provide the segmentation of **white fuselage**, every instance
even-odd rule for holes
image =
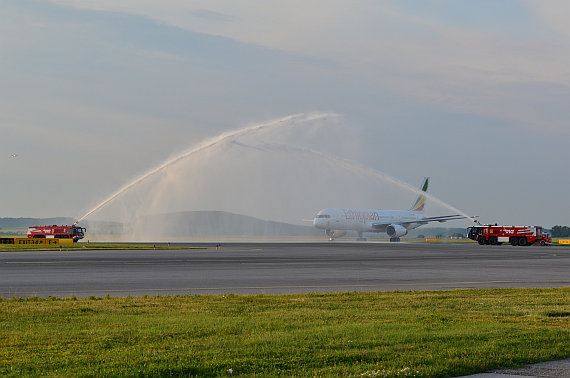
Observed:
[[[395,210],[363,209],[351,209],[329,208],[320,211],[313,220],[313,225],[317,228],[325,230],[353,230],[359,232],[385,232],[388,225],[393,224],[401,225],[408,230],[414,229],[422,225],[421,220],[426,217],[423,212],[417,211]]]

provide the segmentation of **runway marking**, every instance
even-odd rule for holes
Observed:
[[[23,291],[15,290],[15,292],[10,294],[22,294],[26,295],[33,294],[94,293],[98,292],[105,293],[120,293],[143,292],[160,292],[201,291],[232,290],[264,290],[287,289],[321,289],[325,288],[329,289],[340,288],[368,288],[388,286],[425,286],[448,285],[470,285],[493,284],[518,284],[522,283],[533,284],[543,283],[552,284],[570,284],[570,281],[554,280],[534,281],[508,280],[498,281],[473,281],[414,283],[398,283],[376,284],[358,284],[336,285],[290,285],[268,286],[248,286],[226,287],[165,288],[145,289],[103,289],[81,290],[64,290],[42,291]],[[453,288],[446,289],[441,290],[452,290]],[[463,288],[459,286],[457,289]]]

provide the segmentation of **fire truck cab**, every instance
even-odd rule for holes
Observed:
[[[29,227],[27,233],[27,238],[44,238],[67,239],[71,239],[75,242],[83,238],[86,230],[86,228],[80,227],[75,225],[71,226],[61,226],[54,225],[50,226],[39,226]]]
[[[514,246],[528,246],[536,244],[543,245],[552,245],[552,239],[550,234],[543,232],[542,226],[516,226],[478,225],[468,228],[468,238],[478,242],[481,245],[500,245],[507,242]]]

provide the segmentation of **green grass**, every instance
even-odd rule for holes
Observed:
[[[204,247],[191,247],[174,245],[170,247],[168,245],[160,244],[135,244],[127,243],[129,244],[109,243],[75,243],[71,245],[63,245],[61,249],[66,250],[152,250],[156,248],[157,250],[180,249],[207,249]],[[0,244],[0,251],[26,251],[35,250],[39,251],[52,250],[60,250],[59,245],[24,245],[4,244]]]
[[[65,299],[0,299],[0,376],[102,376],[225,376],[233,368],[233,375],[290,376],[454,376],[523,365],[527,363],[570,357],[570,288],[538,289],[461,290],[429,292],[393,292],[238,296],[234,295]]]

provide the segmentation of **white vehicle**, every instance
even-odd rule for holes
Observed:
[[[429,223],[430,222],[445,222],[449,220],[464,219],[465,217],[458,214],[435,217],[427,217],[423,211],[425,204],[426,196],[420,193],[410,210],[390,210],[370,209],[366,210],[358,209],[352,209],[332,208],[324,209],[318,212],[313,221],[313,225],[317,228],[325,230],[325,234],[329,237],[331,241],[338,237],[344,236],[350,230],[355,230],[358,234],[358,240],[361,241],[367,240],[362,236],[364,232],[386,232],[390,238],[390,242],[399,242],[401,236],[407,235],[408,231]],[[422,192],[426,192],[429,184],[429,177],[425,177],[421,187]]]

